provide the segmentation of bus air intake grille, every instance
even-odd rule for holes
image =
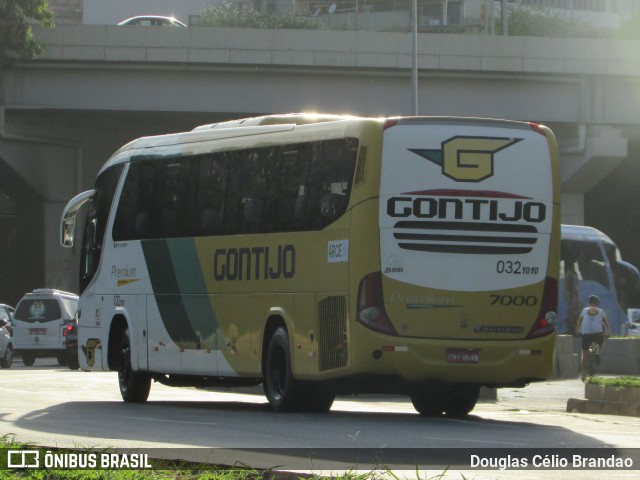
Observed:
[[[346,327],[347,320],[346,309],[346,298],[338,296],[333,296],[326,298],[318,303],[318,321],[319,325],[318,334],[319,356],[319,370],[324,371],[347,366],[348,354],[348,349]]]
[[[357,186],[364,181],[365,178],[366,166],[367,146],[360,146],[356,167],[354,178],[354,186]]]
[[[495,224],[468,222],[440,222],[400,221],[394,225],[394,236],[400,248],[417,251],[458,254],[523,254],[531,252],[537,240],[538,230],[534,227],[529,225]]]

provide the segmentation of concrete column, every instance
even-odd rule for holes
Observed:
[[[58,242],[60,217],[65,204],[77,191],[80,164],[79,149],[70,144],[48,140],[32,135],[2,132],[0,138],[1,188],[12,195],[16,203],[16,222],[17,240],[14,252],[9,252],[15,259],[12,272],[3,272],[14,282],[8,286],[13,299],[35,288],[45,287],[72,290],[77,281],[77,254],[61,247]]]
[[[561,224],[580,225],[584,225],[584,194],[561,194]]]
[[[584,138],[580,138],[576,147],[561,149],[560,154],[561,186],[563,192],[584,194],[588,192],[619,165],[628,156],[628,140],[622,136],[621,130],[609,125],[587,126]]]

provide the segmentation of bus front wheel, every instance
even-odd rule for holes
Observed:
[[[122,334],[119,351],[120,355],[118,370],[118,378],[121,395],[124,401],[130,403],[145,403],[149,394],[151,383],[151,376],[147,373],[137,372],[132,369],[131,362],[131,349],[129,332],[126,328]]]

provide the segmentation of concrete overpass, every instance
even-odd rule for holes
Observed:
[[[234,29],[214,28],[163,29],[78,25],[36,31],[47,45],[47,53],[35,61],[15,64],[1,72],[4,110],[0,112],[0,188],[16,206],[17,218],[1,220],[14,230],[16,239],[0,242],[1,259],[13,275],[0,277],[0,301],[14,301],[26,290],[41,286],[76,289],[77,253],[64,251],[57,244],[59,215],[66,201],[77,192],[91,187],[99,166],[120,145],[137,136],[191,129],[198,124],[271,112],[314,111],[368,115],[394,115],[411,113],[411,39],[408,33]],[[624,208],[610,209],[622,201],[625,206],[640,200],[632,187],[640,171],[640,42],[461,35],[420,34],[419,39],[419,105],[421,114],[475,116],[539,121],[550,125],[558,136],[562,153],[563,222],[587,223],[604,228],[619,242],[628,258],[633,239],[628,233],[640,232],[640,214]]]

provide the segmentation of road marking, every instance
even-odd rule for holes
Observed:
[[[158,422],[173,423],[186,424],[216,426],[220,423],[210,422],[193,421],[181,420],[173,420],[160,418],[150,417],[135,417],[125,416],[120,418],[135,420],[151,421]]]

